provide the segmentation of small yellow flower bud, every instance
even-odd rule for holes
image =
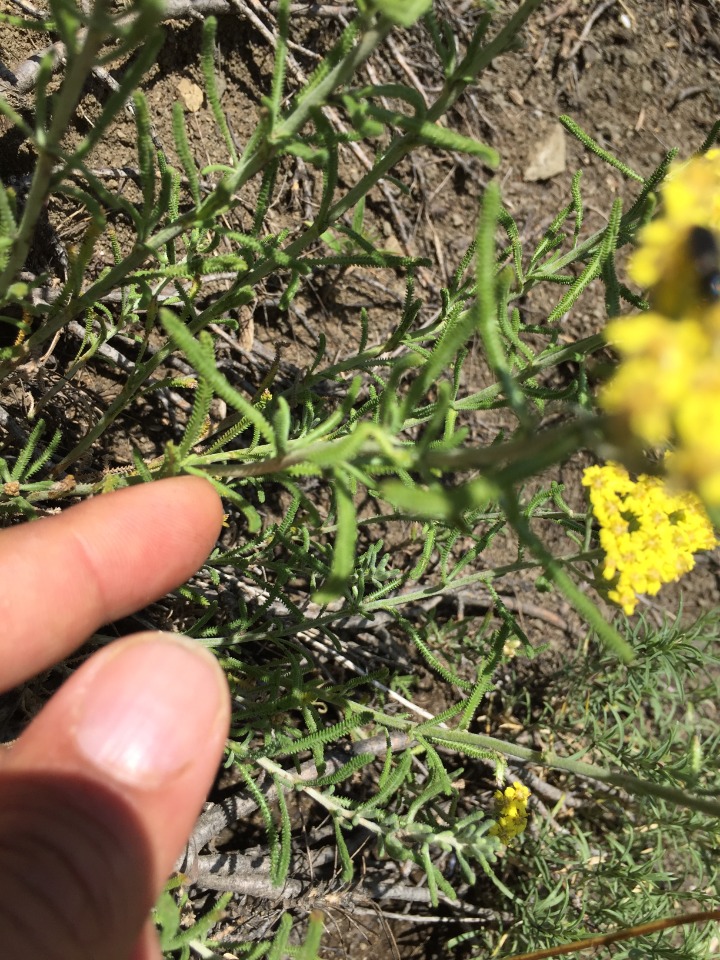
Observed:
[[[517,780],[511,786],[507,786],[503,791],[499,790],[494,793],[496,822],[490,829],[488,835],[497,837],[506,845],[525,830],[529,817],[527,806],[531,791]]]

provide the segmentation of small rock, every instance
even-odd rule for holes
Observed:
[[[177,91],[189,112],[197,112],[202,106],[204,95],[202,90],[198,85],[183,76],[177,84]]]
[[[523,175],[524,181],[537,181],[549,179],[565,171],[566,167],[566,147],[563,127],[559,124],[554,124],[548,135],[536,143],[532,151],[530,161]]]
[[[394,233],[391,232],[385,241],[382,245],[382,249],[386,252],[393,254],[401,255],[405,252],[400,242]]]
[[[620,56],[625,65],[630,66],[637,66],[641,60],[641,56],[639,52],[632,49],[628,48],[621,51]]]

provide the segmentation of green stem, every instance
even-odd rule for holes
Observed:
[[[539,751],[513,744],[509,744],[486,735],[447,730],[423,725],[423,738],[432,738],[436,741],[459,746],[465,744],[479,748],[496,750],[506,756],[511,756],[524,761],[558,769],[613,785],[635,795],[653,796],[677,805],[696,810],[720,818],[720,801],[693,795],[684,790],[642,779],[623,772],[572,759],[561,757],[549,751]]]
[[[686,808],[699,811],[714,817],[720,817],[720,801],[694,795],[682,789],[645,780],[620,771],[560,756],[550,751],[540,751],[509,743],[487,735],[448,729],[441,726],[422,723],[422,739],[430,740],[436,745],[456,748],[469,747],[475,752],[479,750],[490,751],[537,765],[557,769],[612,785],[638,796],[652,796]],[[372,711],[379,723],[412,734],[418,723],[395,717],[389,717],[378,711]],[[369,712],[367,705],[357,705],[350,702],[348,706],[357,711]]]
[[[504,444],[482,448],[464,447],[451,450],[428,450],[421,453],[423,469],[441,469],[454,472],[477,469],[502,471],[502,480],[515,482],[566,457],[581,445],[594,446],[603,424],[602,419],[587,417],[544,432],[532,439],[523,438]],[[201,455],[191,463],[216,477],[249,478],[279,473],[305,462],[312,462],[321,452],[323,463],[333,461],[333,451],[337,451],[335,459],[339,462],[351,455],[353,460],[390,459],[407,470],[417,469],[418,465],[413,457],[414,446],[389,437],[378,438],[369,435],[349,448],[348,435],[332,440],[322,439],[308,445],[303,438],[290,442],[286,454],[249,463],[227,463],[227,453],[215,455],[224,462],[214,464]]]
[[[550,553],[540,539],[531,529],[527,517],[521,512],[520,505],[513,491],[509,490],[504,496],[507,516],[510,523],[515,529],[522,543],[526,544],[542,564],[548,576],[608,647],[627,664],[634,659],[633,649],[605,619],[595,603],[577,587],[565,570],[565,565]]]
[[[285,769],[267,758],[259,758],[254,762],[273,776],[283,781],[291,788],[302,790],[306,795],[315,800],[334,815],[360,826],[377,835],[382,835],[386,833],[378,823],[357,815],[355,811],[344,807],[333,799],[331,795],[326,794],[307,784],[302,776]]]

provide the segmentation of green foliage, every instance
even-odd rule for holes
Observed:
[[[375,6],[382,14],[400,26],[409,27],[420,17],[430,9],[433,0],[375,0]]]
[[[187,893],[181,891],[178,897],[172,895],[171,890],[173,885],[169,884],[167,889],[161,896],[154,910],[154,919],[159,932],[161,949],[167,954],[171,954],[181,960],[190,960],[191,950],[198,951],[198,947],[206,942],[209,932],[219,920],[232,895],[228,894],[222,895],[204,917],[190,928],[183,928],[182,919],[182,911],[188,901]]]
[[[373,232],[368,197],[403,159],[419,151],[454,151],[496,170],[496,151],[452,128],[450,108],[498,54],[511,50],[539,0],[526,0],[500,28],[486,3],[464,48],[428,0],[364,0],[305,83],[287,93],[294,16],[287,0],[279,2],[274,65],[255,131],[241,151],[224,113],[215,73],[216,23],[204,22],[200,69],[226,162],[203,168],[191,145],[182,107],[172,107],[172,144],[177,169],[159,143],[141,86],[161,47],[160,5],[138,0],[118,15],[65,0],[53,0],[47,25],[68,47],[63,82],[48,109],[51,62],[42,62],[34,115],[29,121],[0,98],[0,108],[35,150],[36,166],[21,204],[12,186],[0,183],[0,318],[12,334],[0,353],[2,383],[81,322],[64,382],[77,385],[81,373],[112,374],[120,382],[113,398],[81,433],[47,429],[58,384],[40,401],[45,413],[0,457],[0,511],[7,520],[36,516],[55,503],[184,472],[207,477],[226,501],[229,527],[196,583],[180,591],[183,631],[216,650],[234,693],[234,713],[225,764],[255,819],[266,898],[310,905],[283,911],[241,940],[210,940],[234,894],[209,895],[199,917],[185,886],[219,890],[216,872],[180,875],[155,910],[163,947],[168,956],[318,957],[323,920],[306,890],[293,892],[300,844],[298,797],[309,802],[316,827],[327,816],[335,886],[360,882],[368,863],[363,847],[372,840],[372,860],[425,883],[431,905],[482,894],[498,913],[492,935],[474,931],[462,940],[487,950],[526,950],[584,935],[591,912],[597,929],[609,929],[706,901],[715,876],[718,737],[704,711],[717,695],[717,674],[698,680],[713,661],[714,620],[653,631],[612,623],[591,592],[597,561],[591,517],[547,472],[582,452],[611,457],[615,440],[591,401],[602,335],[561,341],[560,320],[584,298],[602,297],[608,315],[645,302],[618,279],[618,256],[649,218],[674,152],[645,178],[565,117],[564,126],[589,150],[625,177],[629,203],[615,202],[603,230],[587,234],[579,171],[537,243],[525,243],[494,180],[483,193],[473,241],[434,303],[417,294],[416,278],[431,262],[384,248]],[[273,288],[281,314],[295,309],[317,273],[340,276],[358,267],[405,279],[405,296],[391,327],[379,333],[364,308],[358,312],[355,345],[339,353],[319,334],[314,359],[288,377],[279,354],[253,382],[217,359],[243,312]],[[534,579],[547,607],[569,600],[597,640],[566,666],[540,708],[518,678],[511,689],[539,743],[555,740],[554,751],[532,749],[507,734],[482,733],[516,668],[545,652],[512,596],[519,575]],[[556,830],[563,804],[544,810],[518,854],[491,836],[493,786],[505,780],[509,762],[536,765],[578,797],[578,815]],[[412,27],[436,54],[440,90],[430,104],[410,85],[367,83],[362,66],[397,26]],[[87,227],[52,295],[45,276],[23,270],[47,203],[61,197]],[[134,114],[138,172],[135,192],[112,191],[88,165],[88,156],[128,102]],[[69,145],[65,136],[92,68],[107,62],[132,53],[88,132]],[[300,160],[318,179],[313,217],[271,228],[281,180]],[[135,441],[139,406],[159,395],[171,412],[154,456],[144,456]],[[352,184],[338,174],[344,149],[361,139],[373,162]],[[133,463],[97,474],[84,468],[89,457],[125,446]],[[690,853],[694,890],[669,890],[683,849]],[[548,306],[541,322],[529,322],[525,304],[540,289]],[[419,708],[417,682],[432,677],[432,707]],[[681,959],[704,935],[689,932],[683,945],[661,955]],[[605,819],[585,815],[602,783]],[[483,602],[486,615],[462,617],[462,604]],[[101,266],[102,238],[112,250],[112,264]],[[249,226],[238,217],[243,203],[253,211]]]
[[[606,793],[592,783],[578,794],[575,783],[558,779],[554,807],[523,843],[522,855],[506,866],[504,877],[512,870],[517,909],[504,946],[506,954],[542,949],[557,941],[569,942],[662,918],[711,909],[716,905],[720,837],[716,822],[658,800]],[[621,760],[623,768],[653,780],[687,785],[707,796],[718,795],[718,734],[713,710],[718,694],[717,647],[720,625],[716,612],[687,627],[667,622],[659,631],[642,620],[630,631],[637,658],[628,669],[591,648],[582,648],[548,679],[541,704],[526,686],[512,686],[517,720],[540,735],[550,726],[559,740],[590,744],[594,759]],[[639,956],[685,960],[712,955],[713,924],[696,924],[662,935],[656,933],[613,946],[613,955],[627,960]],[[477,930],[467,940],[476,955],[494,944],[496,938]],[[707,751],[698,763],[697,743]]]

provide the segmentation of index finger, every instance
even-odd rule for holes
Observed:
[[[0,532],[0,690],[9,688],[66,656],[99,626],[137,610],[182,583],[202,564],[213,547],[222,523],[222,503],[209,482],[200,478],[183,477],[142,484],[93,498],[62,513]]]

